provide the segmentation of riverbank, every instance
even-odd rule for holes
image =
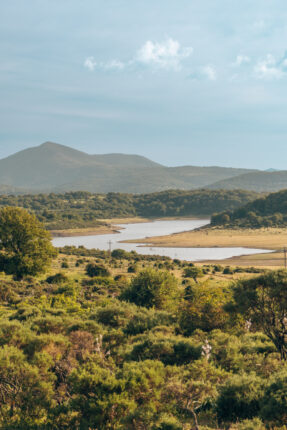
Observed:
[[[158,247],[186,248],[190,247],[195,248],[227,248],[240,247],[258,249],[280,250],[287,245],[287,229],[274,228],[253,230],[251,229],[239,229],[233,230],[210,228],[204,228],[196,230],[187,231],[164,236],[158,236],[147,238],[139,238],[128,242],[146,244],[147,246]]]
[[[189,231],[168,235],[134,240],[128,242],[140,243],[146,246],[172,248],[232,248],[241,247],[245,248],[273,250],[273,252],[238,256],[220,260],[220,264],[225,265],[246,267],[251,266],[262,268],[268,268],[273,269],[285,267],[285,257],[282,249],[287,245],[287,229],[277,228],[267,228],[255,230],[251,229],[237,229],[232,230],[213,228],[202,228],[198,230]],[[218,264],[218,260],[205,260],[200,262],[201,265],[206,264]]]
[[[285,257],[283,252],[276,251],[269,253],[262,254],[264,253],[249,255],[244,255],[236,257],[227,258],[220,261],[220,265],[225,266],[229,266],[233,267],[237,266],[244,267],[252,267],[268,269],[272,269],[272,270],[285,268]],[[212,264],[218,264],[218,260],[206,260],[200,262],[199,265]]]
[[[122,229],[118,224],[127,224],[142,223],[150,221],[146,218],[136,217],[131,217],[129,218],[121,218],[103,219],[99,219],[98,222],[102,224],[97,225],[99,226],[84,228],[78,228],[68,229],[52,230],[50,232],[53,238],[59,237],[88,236],[110,234],[114,234],[118,233]]]
[[[83,228],[64,229],[50,230],[52,237],[56,238],[58,237],[89,236],[120,233],[118,232],[123,228],[119,225],[126,224],[135,224],[151,222],[156,221],[164,221],[187,220],[199,220],[203,217],[177,217],[155,218],[131,217],[126,218],[120,218],[102,219],[96,220],[100,223],[98,226]]]

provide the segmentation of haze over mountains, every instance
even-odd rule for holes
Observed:
[[[78,190],[103,193],[110,192],[147,193],[169,189],[194,189],[198,188],[231,189],[241,189],[261,191],[274,191],[287,187],[287,171],[273,172],[265,172],[247,169],[242,169],[218,167],[198,167],[194,166],[168,167],[161,165],[141,156],[135,155],[117,154],[91,155],[65,146],[50,142],[21,151],[4,159],[0,160],[0,193],[34,192],[60,192]]]

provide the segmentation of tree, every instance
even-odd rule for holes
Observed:
[[[7,274],[11,274],[20,279],[26,275],[36,275],[45,271],[47,267],[51,264],[52,259],[58,254],[53,246],[52,247],[50,234],[45,230],[42,224],[38,221],[36,217],[25,210],[21,208],[13,207],[5,207],[0,212],[0,248],[1,252],[0,261],[0,269]]]
[[[280,354],[282,359],[287,360],[287,270],[280,270],[265,274],[261,276],[247,280],[239,281],[235,286],[233,290],[233,298],[234,302],[225,307],[232,312],[237,312],[244,315],[245,319],[250,321],[251,325],[256,329],[262,330],[274,344]]]
[[[230,318],[229,314],[224,310],[224,306],[230,297],[229,291],[223,288],[218,288],[218,286],[213,286],[206,282],[200,285],[187,286],[185,290],[185,300],[181,307],[178,320],[181,329],[184,335],[188,336],[192,334],[194,330],[199,329],[209,332],[215,329],[224,329],[227,325]]]
[[[194,266],[193,267],[189,267],[184,269],[184,277],[187,278],[192,278],[197,284],[197,279],[204,276],[203,273],[202,269],[198,267]]]
[[[134,303],[139,306],[144,306],[148,308],[154,307],[157,309],[175,309],[178,301],[180,292],[176,278],[167,271],[157,271],[150,269],[146,269],[133,279],[129,288],[125,290],[122,296],[123,299]]]

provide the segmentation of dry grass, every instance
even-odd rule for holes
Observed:
[[[118,218],[104,219],[100,219],[97,221],[103,222],[109,224],[125,224],[142,223],[149,222],[150,220],[150,219],[139,217],[129,217],[127,218]]]
[[[65,230],[55,230],[51,231],[51,235],[54,237],[63,237],[82,236],[99,235],[106,234],[117,233],[119,229],[119,227],[118,227],[110,225],[108,226],[101,226],[90,228],[69,229]]]
[[[285,263],[282,250],[287,244],[287,229],[272,228],[255,230],[249,229],[226,230],[213,228],[205,229],[200,230],[184,232],[171,235],[140,239],[135,240],[132,242],[140,243],[144,243],[154,247],[205,247],[209,248],[216,247],[242,247],[258,249],[267,249],[277,251],[269,253],[235,257],[218,261],[211,260],[202,262],[202,264],[218,264],[234,266],[255,267],[275,269],[284,267]]]
[[[270,229],[255,230],[249,229],[228,230],[218,229],[204,229],[179,233],[171,235],[140,239],[135,240],[130,242],[141,243],[146,243],[151,246],[156,247],[203,247],[241,247],[276,250],[282,249],[283,247],[287,246],[287,229]]]
[[[276,269],[282,269],[285,265],[285,261],[283,252],[271,252],[273,253],[260,254],[241,256],[218,261],[205,261],[200,264],[219,264],[224,266],[228,265],[234,267],[234,266],[249,267],[255,267],[275,270]]]

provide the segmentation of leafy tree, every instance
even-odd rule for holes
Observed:
[[[167,271],[156,271],[152,269],[146,269],[133,279],[129,288],[123,293],[122,297],[123,299],[134,303],[139,306],[144,306],[148,308],[165,309],[175,309],[179,300],[180,294],[178,283],[175,277]]]
[[[253,327],[263,331],[270,339],[280,353],[282,359],[287,360],[287,271],[283,270],[274,271],[252,279],[239,281],[235,286],[233,290],[233,298],[234,302],[228,305],[227,309],[232,312],[238,312],[244,315],[245,319],[250,321]]]
[[[185,270],[184,271],[184,277],[187,278],[192,278],[197,284],[197,279],[204,276],[203,273],[202,269],[198,267],[194,266],[183,269]]]
[[[117,259],[122,259],[126,258],[127,254],[128,253],[124,250],[120,249],[114,249],[111,254],[111,257]]]
[[[179,324],[184,335],[191,335],[194,330],[199,329],[206,331],[210,331],[216,329],[220,329],[225,328],[230,318],[224,307],[230,295],[228,292],[221,288],[211,286],[205,283],[203,285],[189,286],[185,289],[185,301],[181,307],[179,314]]]
[[[0,211],[0,249],[2,252],[0,258],[0,269],[6,273],[14,275],[19,279],[26,275],[36,275],[45,271],[50,264],[52,260],[56,255],[56,250],[52,245],[49,233],[44,229],[42,224],[37,220],[35,216],[30,214],[25,209],[10,207],[6,207]]]

